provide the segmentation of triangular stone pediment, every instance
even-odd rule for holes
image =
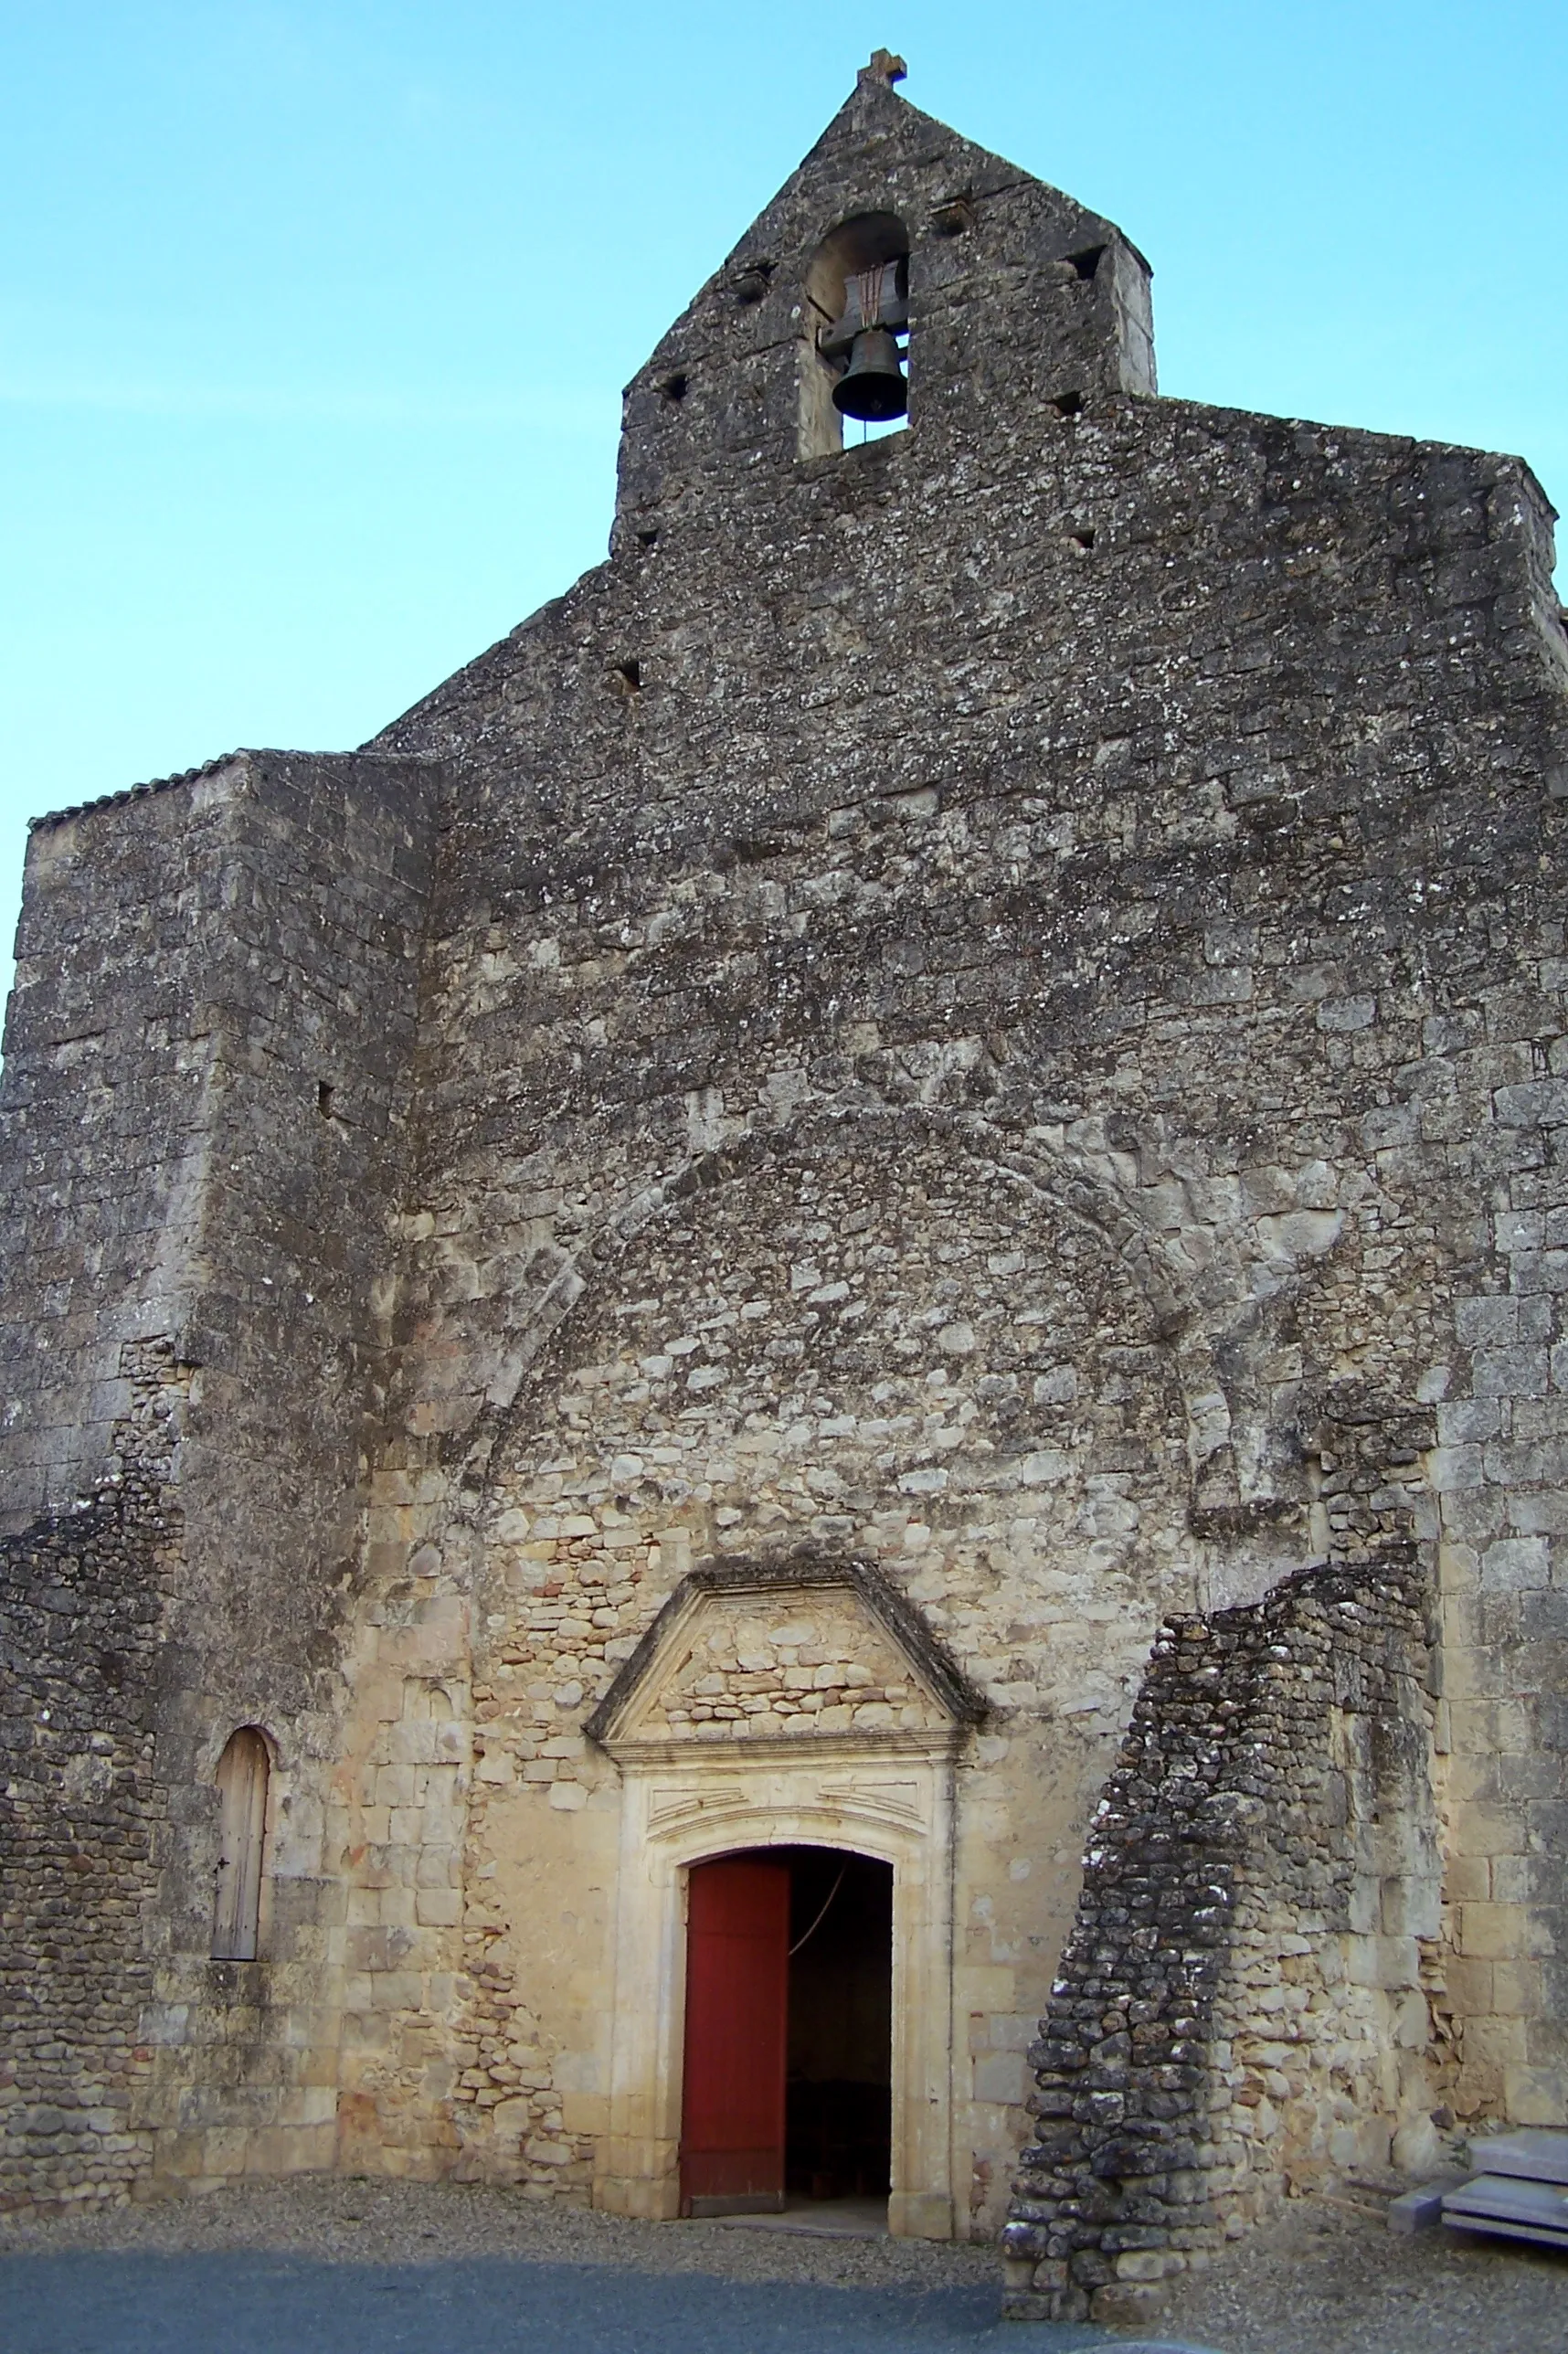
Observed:
[[[913,1607],[868,1564],[738,1564],[698,1568],[679,1585],[588,1723],[589,1735],[615,1753],[641,1746],[744,1744],[832,1738],[880,1744],[953,1734],[985,1713],[983,1702]]]

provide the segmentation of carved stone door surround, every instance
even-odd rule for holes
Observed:
[[[683,2022],[685,1893],[690,1865],[736,1850],[800,1844],[850,1849],[893,1867],[892,2189],[888,2221],[895,2235],[948,2238],[954,2230],[952,2143],[954,1769],[957,1754],[984,1705],[912,1607],[868,1564],[792,1561],[779,1567],[743,1564],[700,1568],[681,1584],[587,1728],[614,1758],[624,1780],[617,1899],[609,2132],[599,2147],[595,2203],[612,2211],[666,2219],[677,2214]]]

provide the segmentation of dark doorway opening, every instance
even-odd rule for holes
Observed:
[[[803,1847],[788,1850],[791,1882],[787,2066],[786,2188],[792,2196],[821,2200],[887,2195],[890,2187],[892,1868],[885,1862],[842,1851]]]
[[[794,2202],[885,2199],[890,2188],[892,1867],[844,1850],[792,1847],[751,1850],[692,1867],[689,1878],[686,2020],[681,2159],[681,2212],[690,2215],[777,2211]]]

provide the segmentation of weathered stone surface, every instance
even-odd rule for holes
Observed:
[[[152,2145],[134,2111],[152,2060],[143,2035],[153,1976],[143,1940],[155,1885],[155,1847],[166,1822],[167,1795],[154,1776],[153,1691],[163,1610],[178,1547],[179,1516],[168,1482],[171,1424],[182,1392],[177,1370],[155,1346],[129,1353],[122,1457],[96,1504],[0,1542],[0,1829],[4,1834],[0,1931],[0,2210],[117,2196],[147,2174]]]
[[[1426,1991],[1438,1954],[1439,1854],[1431,1778],[1427,1596],[1410,1547],[1393,1538],[1363,1563],[1296,1572],[1264,1604],[1170,1623],[1158,1640],[1119,1758],[1095,1814],[1075,1929],[1061,1963],[1043,2037],[1031,2050],[1041,2114],[1059,2117],[1023,2150],[1004,2248],[1018,2262],[1047,2256],[1055,2232],[1093,2211],[1097,2281],[1074,2256],[1070,2282],[1160,2282],[1266,2211],[1288,2185],[1308,2190],[1349,2168],[1386,2165],[1398,2125],[1428,2106],[1434,2077]],[[1012,2311],[1069,2318],[1080,2309],[1074,2291],[1037,2261],[1034,2278],[1009,2290]]]
[[[159,2166],[204,2179],[234,2171],[268,2130],[295,2134],[294,2155],[331,2156],[334,2127],[317,2045],[337,2034],[323,1937],[342,1895],[322,1853],[323,1789],[341,1708],[344,1601],[355,1558],[389,1191],[402,1140],[424,870],[436,785],[428,769],[393,761],[242,754],[180,781],[35,830],[6,1043],[7,1193],[0,1353],[5,1373],[5,1584],[24,1618],[5,1654],[5,1720],[21,1764],[4,1797],[7,1962],[26,1978],[38,1946],[85,1990],[56,2017],[44,1974],[36,2001],[90,2077],[100,2040],[136,2049],[132,2112],[68,2178],[72,2195],[116,2193],[157,2147]],[[274,1746],[266,1966],[208,1961],[218,1810],[212,1773],[230,1730],[261,1724]],[[110,1736],[122,1842],[107,1857],[77,1821],[71,1766],[40,1734],[35,1678],[64,1674],[85,1711],[101,1656],[122,1661],[79,1736]],[[35,1617],[40,1564],[64,1553],[59,1594],[92,1593],[89,1616]],[[24,2163],[6,2192],[53,2195],[62,2173]],[[24,1861],[37,1843],[69,1860],[65,1878],[37,1882]],[[130,2062],[115,2059],[104,2080],[124,2107]]]
[[[679,2120],[627,2020],[618,1917],[679,1951],[678,1884],[709,1814],[758,1830],[774,1737],[789,1836],[863,1840],[895,1863],[939,2117],[895,2140],[899,2229],[996,2232],[1007,2218],[1020,2309],[1130,2317],[1286,2184],[1367,2158],[1430,2164],[1455,2119],[1561,2120],[1566,1449],[1565,938],[1556,864],[1568,769],[1568,648],[1551,587],[1551,511],[1520,461],[1155,398],[1145,264],[1116,228],[904,106],[875,71],[630,387],[611,557],[355,756],[249,755],[38,827],[7,1034],[3,1457],[26,1662],[71,1642],[69,1532],[88,1527],[146,1654],[101,1729],[137,1760],[122,1869],[137,1935],[91,1943],[101,1874],[68,1907],[105,2025],[26,2087],[40,2147],[68,2091],[131,2090],[124,2146],[104,2127],[94,2184],[306,2165],[498,2175],[528,2190],[668,2212]],[[589,1735],[596,1707],[694,1566],[872,1564],[984,1702],[984,1722],[935,1705],[899,1649],[811,1593],[708,1630],[660,1686],[670,1787]],[[910,429],[835,451],[813,324],[842,224],[871,214],[907,233]],[[254,1964],[207,1958],[218,1753],[249,1723],[275,1752],[265,1937]],[[175,1450],[135,1487],[145,1348],[176,1394]],[[27,1781],[18,1836],[55,1857],[66,1760]],[[26,1900],[26,1939],[52,1938],[52,1861]],[[21,2163],[19,2196],[60,2196],[50,2154]]]

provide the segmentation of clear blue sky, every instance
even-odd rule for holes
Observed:
[[[1316,0],[1313,5],[885,0],[876,5],[546,7],[534,0],[0,1],[0,942],[9,942],[26,815],[184,767],[238,744],[338,748],[361,740],[602,555],[610,511],[619,387],[834,112],[874,46],[905,54],[908,99],[1117,219],[1153,261],[1160,384],[1171,394],[1524,452],[1557,499],[1568,502],[1568,42],[1563,0]]]

